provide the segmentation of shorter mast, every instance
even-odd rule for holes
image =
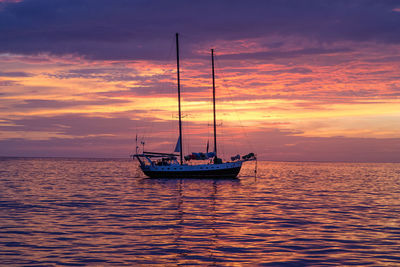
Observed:
[[[177,77],[178,97],[178,102],[179,122],[179,144],[180,162],[181,166],[183,163],[183,159],[182,152],[183,154],[182,147],[182,130],[181,111],[181,105],[180,86],[180,81],[179,62],[179,48],[178,33],[176,33],[176,44],[177,64]]]
[[[215,158],[217,158],[217,146],[216,129],[216,113],[215,96],[215,79],[214,62],[214,49],[211,49],[212,67],[212,75],[213,93],[213,111],[214,137],[214,148]]]

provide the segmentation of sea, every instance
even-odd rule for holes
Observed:
[[[332,163],[310,162],[276,162],[262,161],[245,163],[238,179],[148,179],[138,169],[137,162],[127,159],[12,158],[0,158],[0,266],[7,266],[269,266],[400,266],[400,163]]]

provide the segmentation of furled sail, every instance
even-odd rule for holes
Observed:
[[[181,152],[180,149],[180,142],[181,138],[179,136],[175,147],[174,152]]]

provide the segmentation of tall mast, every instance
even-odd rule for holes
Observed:
[[[217,146],[216,129],[216,117],[215,92],[215,80],[214,63],[214,49],[211,49],[212,67],[212,75],[213,93],[213,111],[214,129],[214,148],[215,156],[217,159]]]
[[[176,33],[176,46],[177,64],[177,78],[178,96],[178,102],[179,120],[179,140],[180,158],[180,164],[183,164],[182,149],[182,130],[181,111],[181,105],[180,86],[180,80],[179,61],[179,48],[178,33]]]

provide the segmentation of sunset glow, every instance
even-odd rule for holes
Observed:
[[[212,140],[210,124],[212,119],[210,47],[216,50],[217,118],[220,126],[218,132],[226,156],[254,149],[262,160],[399,161],[400,141],[400,26],[399,7],[389,2],[375,2],[376,6],[367,6],[362,0],[342,11],[338,0],[323,4],[318,1],[295,2],[297,6],[259,2],[250,7],[243,3],[234,7],[218,3],[212,11],[206,11],[206,3],[191,5],[184,3],[176,9],[158,1],[146,3],[98,2],[84,1],[72,4],[67,1],[0,1],[0,28],[3,36],[0,42],[0,156],[63,156],[128,157],[135,149],[134,138],[137,133],[149,149],[171,152],[177,139],[177,111],[174,33],[181,32],[182,88],[186,153],[204,150],[207,139]],[[176,19],[172,16],[179,13],[185,16]],[[35,13],[39,9],[43,10],[41,15]],[[149,6],[156,8],[150,13]],[[208,30],[212,23],[214,30]]]

